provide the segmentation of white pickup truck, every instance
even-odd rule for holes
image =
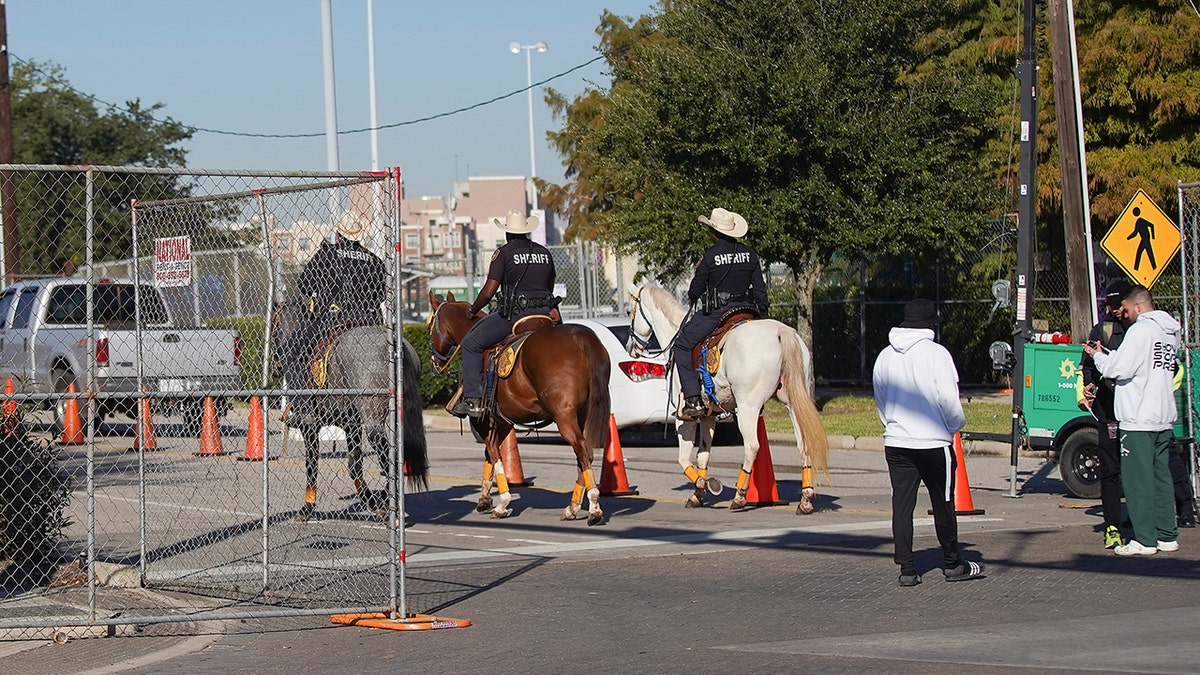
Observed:
[[[142,384],[150,392],[181,393],[240,389],[241,338],[231,329],[176,327],[160,293],[151,283],[139,285],[140,316],[135,311],[135,283],[129,280],[105,279],[93,281],[95,391],[104,394],[130,394],[138,391],[138,367],[140,361]],[[17,282],[0,291],[0,387],[11,377],[18,393],[64,393],[72,382],[78,392],[86,391],[91,357],[87,335],[87,279],[78,278],[54,278]],[[186,433],[198,434],[204,398],[182,396],[153,399],[156,413],[182,413]],[[97,424],[109,413],[123,413],[133,417],[137,406],[133,397],[97,396]],[[220,413],[229,407],[223,396],[214,396]],[[57,401],[55,422],[62,423],[63,402]],[[139,355],[137,322],[140,317],[141,346]]]

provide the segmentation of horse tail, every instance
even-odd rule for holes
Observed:
[[[414,348],[407,340],[401,339],[403,370],[402,394],[403,398],[402,420],[404,459],[404,470],[408,486],[415,490],[427,489],[429,464],[422,412],[423,407],[420,389],[420,359]]]
[[[799,447],[807,450],[810,462],[816,473],[826,481],[830,481],[828,470],[828,440],[810,391],[811,373],[805,364],[805,348],[795,330],[783,325],[778,333],[781,344],[783,359],[781,376]]]
[[[611,412],[611,405],[609,383],[611,364],[606,351],[603,346],[595,336],[588,331],[588,339],[582,343],[589,364],[588,401],[588,408],[583,431],[589,446],[593,448],[606,448],[609,441],[609,419]]]

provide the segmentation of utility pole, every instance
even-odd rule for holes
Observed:
[[[1016,498],[1016,478],[1019,449],[1022,443],[1025,359],[1024,348],[1031,336],[1032,301],[1035,289],[1035,272],[1033,262],[1036,240],[1036,143],[1037,95],[1036,4],[1034,0],[1024,0],[1024,35],[1023,54],[1018,66],[1021,111],[1020,126],[1018,236],[1017,251],[1016,325],[1014,333],[1013,348],[1015,357],[1012,405],[1012,436],[1010,460],[1010,488],[1008,496]]]
[[[1062,207],[1070,314],[1069,332],[1077,341],[1087,335],[1094,322],[1092,307],[1096,304],[1089,278],[1092,273],[1087,247],[1091,244],[1085,236],[1085,220],[1090,215],[1086,213],[1084,195],[1087,188],[1081,173],[1081,140],[1078,136],[1074,70],[1074,57],[1071,38],[1071,17],[1065,0],[1052,0],[1049,7],[1049,19],[1051,28],[1052,72],[1062,187]]]
[[[2,269],[0,269],[0,279],[13,281],[19,273],[18,262],[20,253],[16,222],[15,188],[11,171],[0,171],[0,220],[3,225],[0,229],[3,245]],[[9,60],[7,37],[6,6],[5,0],[0,0],[0,164],[9,165],[14,161]]]

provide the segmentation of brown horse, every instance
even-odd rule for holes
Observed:
[[[553,419],[561,436],[573,448],[577,461],[578,475],[570,503],[562,513],[562,520],[574,520],[581,509],[582,495],[586,490],[589,501],[588,526],[601,524],[604,517],[591,468],[595,447],[605,447],[608,439],[608,420],[611,408],[608,387],[610,364],[606,351],[592,331],[580,326],[559,324],[537,330],[527,338],[509,376],[495,378],[495,405],[484,404],[488,411],[470,423],[484,440],[486,450],[481,494],[476,507],[477,512],[491,511],[494,519],[511,515],[509,488],[500,456],[501,444],[516,424],[529,425]],[[440,371],[445,370],[474,321],[468,318],[469,303],[456,301],[450,292],[444,302],[429,292],[432,310],[428,321],[434,366]],[[493,508],[490,493],[494,479],[498,492],[498,505]]]

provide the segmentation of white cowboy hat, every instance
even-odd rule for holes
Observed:
[[[503,231],[515,234],[527,234],[532,232],[538,227],[539,221],[536,216],[527,217],[519,211],[514,209],[509,211],[503,223],[497,218],[493,218],[494,224]]]
[[[360,241],[365,234],[368,224],[367,220],[360,214],[350,211],[346,211],[341,217],[336,224],[336,231],[342,236],[348,239],[356,241]]]
[[[745,218],[739,214],[719,207],[712,210],[710,217],[699,216],[698,221],[709,226],[718,232],[736,238],[740,238],[748,232],[748,224]]]

